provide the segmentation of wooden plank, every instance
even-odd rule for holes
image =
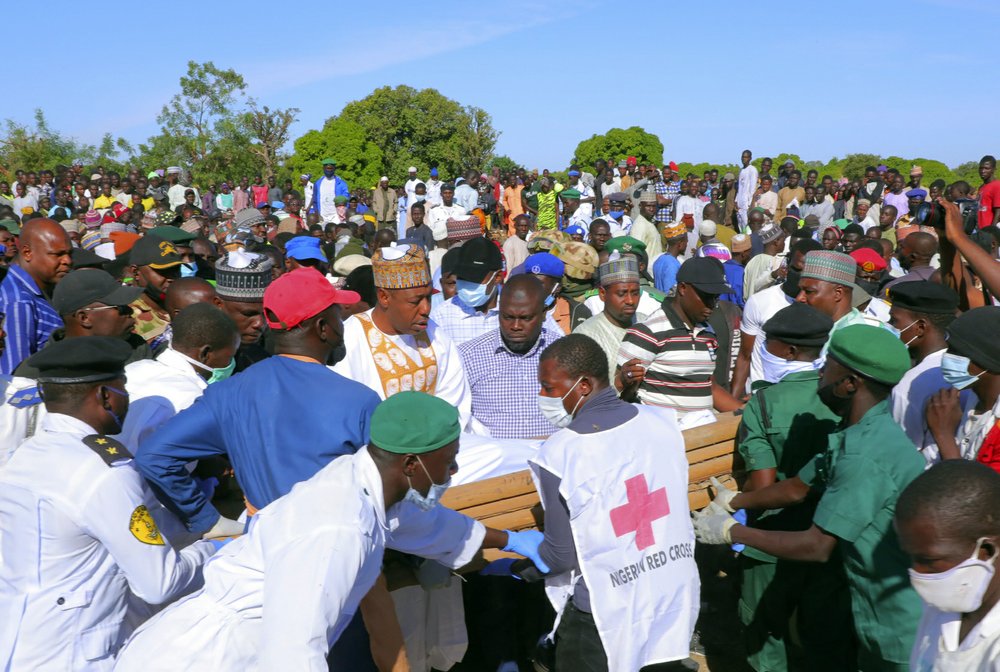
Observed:
[[[730,440],[686,451],[687,461],[692,465],[715,458],[725,456],[732,456],[734,447],[733,440]]]
[[[689,466],[689,482],[697,482],[709,480],[712,476],[721,477],[722,475],[731,474],[733,463],[733,458],[731,454],[725,455],[695,464]]]
[[[464,514],[480,520],[487,517],[491,517],[524,509],[529,509],[539,503],[539,496],[534,489],[529,493],[521,495],[515,495],[499,500],[461,509]]]
[[[530,475],[530,471],[526,470],[450,488],[446,492],[441,501],[445,505],[457,510],[462,510],[468,507],[495,501],[511,496],[520,495],[535,491],[534,485]]]
[[[707,425],[703,425],[683,432],[686,450],[688,451],[708,445],[733,440],[742,417],[733,413],[717,414],[717,421]]]

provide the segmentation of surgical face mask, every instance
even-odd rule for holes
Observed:
[[[779,382],[786,376],[790,374],[805,371],[813,371],[819,369],[824,360],[821,359],[813,361],[790,361],[780,357],[776,356],[769,352],[765,346],[761,350],[761,361],[764,380],[770,383],[775,383]]]
[[[582,379],[582,375],[567,392],[560,398],[538,396],[538,405],[539,409],[545,418],[556,427],[563,428],[567,426],[571,423],[578,408],[583,399],[582,395],[571,413],[567,412],[563,404],[563,402],[566,398],[576,387]]]
[[[556,297],[555,293],[558,289],[558,285],[553,288],[552,292],[548,295],[546,297],[544,301],[544,306],[546,309],[551,308],[555,301]]]
[[[459,279],[456,283],[457,294],[460,300],[466,305],[474,308],[484,305],[491,299],[493,292],[489,292],[488,288],[492,278],[491,276],[484,285],[473,282]],[[494,287],[494,293],[497,288]]]
[[[218,368],[212,368],[175,350],[174,351],[194,366],[202,370],[212,372],[206,383],[210,384],[224,380],[230,377],[234,371],[236,363],[234,356],[226,367]]]
[[[608,214],[613,218],[617,220],[622,218],[624,214],[624,210],[610,210]]]
[[[947,383],[958,390],[962,390],[974,384],[985,371],[977,375],[973,375],[969,373],[969,367],[971,360],[966,357],[949,353],[945,353],[942,358],[941,369],[942,375]]]
[[[443,484],[435,484],[426,469],[419,457],[417,459],[431,483],[431,485],[426,496],[420,494],[417,490],[412,487],[409,477],[407,477],[409,488],[404,498],[404,501],[410,501],[423,511],[429,511],[435,507],[439,502],[441,498],[450,485],[451,481],[451,477]]]
[[[909,569],[910,582],[917,593],[927,604],[943,612],[962,614],[972,612],[980,608],[986,591],[995,573],[995,561],[1000,551],[995,550],[988,560],[980,560],[978,554],[987,538],[979,538],[974,551],[970,557],[951,569],[938,573],[922,573]]]
[[[195,277],[197,270],[197,263],[183,263],[180,267],[180,277]]]
[[[896,336],[902,340],[902,334],[920,320],[915,320],[910,323],[904,327],[900,329],[894,329]],[[918,338],[919,338],[919,334],[915,336],[904,342],[904,344],[908,347]]]

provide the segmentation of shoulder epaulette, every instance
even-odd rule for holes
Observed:
[[[131,460],[133,456],[130,452],[123,444],[116,440],[106,436],[97,434],[84,437],[82,440],[85,445],[90,448],[102,458],[108,466],[112,466],[123,461]]]
[[[42,399],[37,384],[36,386],[22,389],[13,393],[7,403],[15,408],[25,408],[36,405],[42,402]]]

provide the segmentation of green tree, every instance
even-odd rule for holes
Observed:
[[[311,174],[317,178],[322,172],[321,160],[328,157],[338,162],[337,173],[352,187],[374,188],[383,172],[383,155],[378,146],[367,138],[365,131],[358,123],[336,117],[327,121],[322,130],[311,130],[294,142],[294,153],[285,163],[285,168],[296,174]]]
[[[852,180],[863,178],[867,167],[880,165],[881,159],[878,155],[871,154],[857,153],[846,155],[839,165],[841,176],[846,177]]]
[[[497,136],[489,115],[478,108],[467,108],[432,89],[417,90],[409,86],[387,87],[377,89],[365,98],[346,104],[340,115],[332,119],[353,122],[363,129],[364,138],[378,149],[381,155],[381,172],[394,180],[402,180],[411,164],[423,173],[435,166],[445,175],[453,175],[468,167],[481,168],[492,156]]]
[[[233,136],[239,113],[234,111],[240,106],[242,94],[246,87],[244,78],[233,69],[220,70],[211,61],[200,64],[189,60],[187,74],[180,78],[181,92],[173,96],[157,117],[157,122],[161,125],[162,133],[175,139],[179,150],[183,152],[190,163],[197,168],[202,167],[209,159],[216,146],[225,136]]]
[[[120,167],[119,159],[121,154],[130,155],[132,151],[128,143],[121,139],[116,139],[110,134],[105,134],[99,147],[85,144],[64,136],[50,127],[42,110],[36,108],[33,125],[21,124],[9,119],[5,121],[0,141],[0,172],[12,173],[18,169],[29,170],[51,169],[60,164],[69,165],[75,158],[83,159],[88,165],[97,163],[116,169]]]
[[[249,137],[256,142],[249,146],[249,150],[262,163],[265,179],[275,176],[278,165],[280,151],[288,142],[290,125],[295,121],[300,110],[296,108],[270,110],[266,105],[260,108],[255,100],[251,99],[248,103],[248,110],[243,116],[242,122]]]
[[[634,126],[626,129],[613,128],[602,135],[594,135],[579,143],[574,154],[573,162],[585,168],[592,167],[596,159],[622,159],[633,155],[639,163],[653,163],[660,166],[663,161],[663,144],[655,134],[649,133],[640,127]]]
[[[495,155],[484,165],[484,170],[488,172],[494,168],[498,168],[501,174],[507,174],[516,172],[518,169],[522,168],[522,166],[506,155]]]
[[[956,166],[953,170],[953,174],[957,180],[964,180],[974,187],[981,183],[978,170],[979,166],[979,161],[969,161]]]

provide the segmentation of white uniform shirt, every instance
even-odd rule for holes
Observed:
[[[966,635],[965,639],[959,642],[959,635],[961,624],[961,614],[942,612],[926,604],[917,632],[910,662],[911,672],[997,672],[1000,668],[1000,605],[994,606],[984,617],[981,622]]]
[[[459,410],[461,424],[464,428],[471,417],[472,393],[465,376],[461,357],[455,344],[432,320],[428,323],[427,332],[437,363],[437,376],[434,395],[455,406]],[[335,372],[369,387],[385,400],[385,393],[362,322],[354,316],[344,321],[344,343],[347,353],[345,358],[331,368]],[[415,363],[423,365],[423,360],[414,337],[407,335],[388,335],[383,332],[382,336],[390,341]],[[371,317],[371,309],[367,314]]]
[[[115,455],[101,455],[82,441],[97,434],[92,427],[71,416],[49,413],[34,437],[23,443],[0,473],[0,670],[111,670],[114,656],[127,634],[124,625],[129,591],[147,603],[158,604],[174,599],[201,581],[201,567],[214,548],[208,542],[198,542],[178,553],[164,537],[150,511],[163,514],[147,484],[128,458],[114,461]]]
[[[169,347],[154,360],[142,360],[131,363],[125,369],[127,380],[126,386],[130,399],[129,409],[121,433],[115,437],[124,444],[134,453],[142,441],[178,413],[193,404],[203,393],[207,386],[206,381],[196,373],[193,366],[179,353]]]
[[[8,461],[20,443],[34,434],[42,419],[46,414],[46,410],[39,394],[37,381],[17,376],[0,376],[0,438],[0,469]]]
[[[188,670],[211,670],[218,672],[253,670],[327,670],[326,653],[343,631],[379,575],[385,546],[424,557],[454,568],[469,563],[482,544],[486,529],[479,522],[439,505],[427,513],[404,501],[385,512],[382,479],[366,448],[353,455],[340,457],[255,515],[249,533],[225,546],[205,569],[205,586],[200,592],[158,614],[137,631],[119,657],[116,670],[142,672]]]

